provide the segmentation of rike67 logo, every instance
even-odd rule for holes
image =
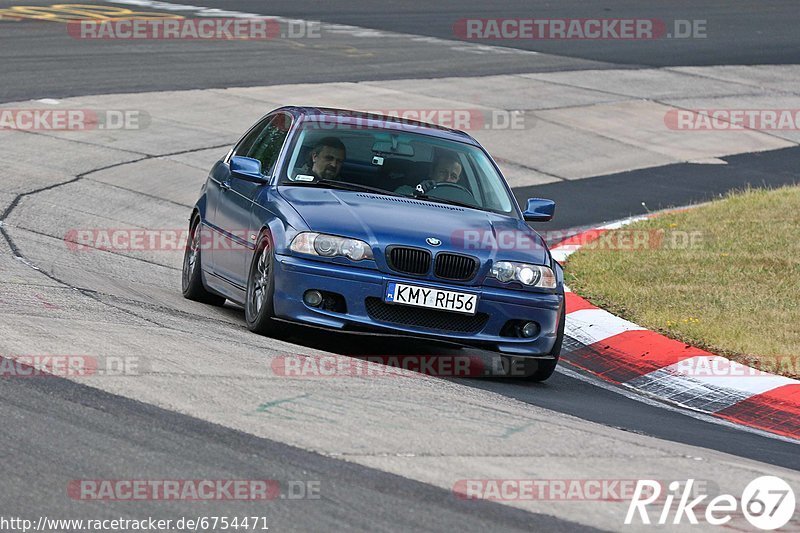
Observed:
[[[707,501],[710,496],[703,494],[696,496],[693,492],[694,479],[690,479],[684,484],[674,481],[668,485],[669,492],[663,496],[661,484],[653,480],[639,480],[625,518],[625,524],[629,525],[635,523],[664,525],[670,523],[674,525],[685,523],[696,525],[702,518],[710,525],[723,526],[729,523],[735,515],[743,514],[747,521],[754,527],[761,530],[775,530],[784,526],[793,518],[796,507],[795,495],[790,485],[780,478],[773,476],[762,476],[749,483],[742,493],[740,500],[729,494],[718,495]]]

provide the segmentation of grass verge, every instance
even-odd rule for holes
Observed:
[[[570,256],[566,269],[566,281],[572,290],[599,306],[649,329],[766,371],[800,378],[800,186],[769,190],[748,190],[702,206],[649,219],[603,234],[601,238]]]

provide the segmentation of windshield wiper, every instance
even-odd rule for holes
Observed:
[[[436,203],[442,203],[457,206],[473,209],[484,210],[474,204],[470,204],[453,200],[436,197],[432,197],[425,194],[415,194],[412,198],[424,200]]]
[[[338,187],[347,190],[370,192],[392,196],[401,196],[398,194],[381,188],[336,180],[322,179],[317,182],[335,187]]]
[[[363,185],[337,180],[325,179],[322,179],[311,182],[292,182],[291,185],[308,186],[323,186],[343,190],[367,192],[391,196],[402,196],[402,195],[380,188]],[[286,182],[284,185],[288,185]]]

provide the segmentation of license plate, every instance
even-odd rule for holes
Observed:
[[[385,294],[385,302],[419,307],[443,310],[472,315],[476,313],[478,299],[477,295],[403,284],[390,281]]]

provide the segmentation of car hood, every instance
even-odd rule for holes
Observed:
[[[476,256],[483,259],[522,261],[537,264],[549,264],[549,256],[542,238],[523,221],[516,218],[478,210],[402,197],[301,186],[281,186],[279,192],[297,211],[312,231],[361,239],[382,250],[389,245],[402,245],[429,249],[434,252],[444,250]],[[428,238],[440,241],[439,246],[433,246],[428,242]]]

